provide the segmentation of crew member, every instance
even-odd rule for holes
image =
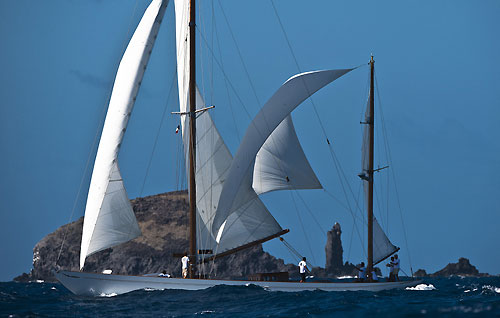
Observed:
[[[183,256],[181,260],[182,264],[182,274],[183,278],[187,278],[188,274],[189,261],[189,257],[186,255],[184,256]]]
[[[358,275],[358,281],[359,281],[363,282],[366,277],[366,268],[364,262],[361,262],[360,267],[357,269],[359,270]]]
[[[307,267],[306,258],[305,256],[304,258],[303,256],[302,261],[300,261],[298,265],[299,267],[299,272],[301,276],[301,278],[300,282],[305,282],[306,280],[306,271],[309,271]]]
[[[393,267],[393,276],[395,280],[395,281],[399,281],[399,277],[398,275],[400,268],[400,261],[397,254],[394,255]]]

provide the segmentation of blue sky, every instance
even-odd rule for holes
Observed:
[[[464,255],[483,272],[499,274],[500,254],[496,253],[500,218],[500,175],[498,119],[500,115],[500,64],[497,57],[500,47],[498,39],[500,5],[499,1],[383,1],[376,4],[366,1],[274,1],[301,71],[352,67],[367,63],[372,52],[375,56],[378,87],[393,159],[392,170],[396,175],[408,243],[407,250],[399,211],[377,212],[392,241],[402,247],[403,269],[409,269],[408,249],[414,270],[423,268],[433,272]],[[31,269],[32,249],[39,240],[62,225],[83,215],[91,170],[85,165],[95,152],[94,139],[99,132],[116,70],[125,46],[148,3],[144,0],[49,1],[7,0],[0,2],[0,80],[0,145],[2,152],[0,159],[0,258],[0,280],[5,281]],[[224,80],[205,45],[200,48],[198,81],[208,103],[217,105],[212,115],[233,154],[246,127],[260,107],[253,93],[219,4],[225,11],[261,105],[289,77],[298,72],[270,1],[237,2],[224,0],[213,2],[220,49],[211,27],[212,1],[201,1],[199,29],[216,53],[245,107],[239,104],[234,92],[227,94]],[[177,176],[184,172],[177,167],[180,140],[174,131],[179,119],[168,114],[178,107],[174,77],[175,55],[173,2],[167,11],[120,154],[120,165],[130,198],[181,189]],[[293,231],[285,237],[314,264],[324,266],[325,232],[337,221],[343,226],[344,260],[358,262],[364,258],[362,243],[354,231],[352,215],[322,191],[301,191],[301,195],[314,217],[299,202],[297,209],[305,226],[300,223],[289,193],[264,194],[263,200],[281,225]],[[359,124],[366,103],[368,70],[365,65],[322,90],[314,98],[315,105],[353,191],[358,192],[359,180],[361,128]],[[342,200],[341,188],[311,104],[307,101],[293,113],[294,123],[306,154],[325,188]],[[287,261],[295,261],[279,242],[269,242],[264,248]],[[167,107],[157,146],[153,148],[165,107]],[[376,164],[385,165],[385,157],[377,155]],[[151,166],[148,177],[144,180],[150,158]]]

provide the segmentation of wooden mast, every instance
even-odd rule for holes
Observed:
[[[367,268],[368,280],[372,282],[373,260],[373,200],[374,156],[374,60],[372,54],[370,62],[370,76],[369,113],[368,123],[370,132],[369,149],[368,183],[368,200],[367,204],[368,234],[367,242],[368,242]]]
[[[195,0],[190,0],[190,5],[189,32],[190,42],[189,89],[189,103],[190,107],[189,112],[190,117],[189,122],[190,131],[189,138],[189,229],[190,238],[189,249],[189,253],[191,264],[197,264],[196,241],[196,185],[195,174],[196,152],[196,120],[196,77],[195,68],[196,64],[195,49]],[[189,266],[189,277],[194,279],[193,266]]]

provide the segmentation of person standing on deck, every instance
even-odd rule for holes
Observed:
[[[189,261],[189,257],[186,255],[184,255],[181,260],[182,266],[182,274],[183,278],[187,278],[188,274]]]
[[[389,267],[390,272],[389,275],[388,281],[394,281],[394,257],[391,257],[391,261],[385,266]]]
[[[394,255],[393,267],[393,276],[395,280],[395,281],[399,281],[399,277],[398,275],[400,267],[400,261],[397,254]]]
[[[304,258],[303,256],[302,261],[300,261],[298,265],[299,267],[299,272],[301,276],[301,278],[300,282],[305,282],[306,280],[306,271],[309,271],[307,267],[306,258],[305,256]]]
[[[363,282],[365,280],[366,276],[366,268],[364,262],[361,262],[360,267],[357,269],[359,270],[358,275],[358,281]]]

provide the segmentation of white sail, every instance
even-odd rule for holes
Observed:
[[[322,188],[303,151],[296,134],[291,116],[289,115],[283,120],[267,139],[257,154],[253,172],[253,188],[258,195],[268,192],[277,190],[296,189],[318,189]]]
[[[198,249],[215,251],[219,253],[226,251],[280,232],[282,229],[253,191],[254,199],[233,213],[228,219],[223,230],[214,233],[211,230],[224,182],[232,162],[232,156],[212,120],[209,111],[198,114],[196,122],[196,147],[197,151],[195,176],[196,180],[197,222],[197,245]],[[200,109],[206,105],[197,88],[197,104]],[[183,136],[186,154],[188,137]],[[186,121],[187,128],[190,122]],[[187,134],[190,129],[186,128]]]
[[[86,205],[80,256],[80,269],[84,266],[85,258],[91,254],[134,238],[141,234],[121,179],[117,161],[119,150],[144,73],[152,49],[167,5],[169,0],[153,0],[147,9],[129,43],[120,63],[117,73],[97,153]]]
[[[374,216],[373,227],[373,263],[376,264],[385,259],[394,253],[397,252],[398,248],[392,244]]]
[[[260,149],[271,134],[276,128],[294,109],[306,99],[320,89],[353,69],[342,69],[340,70],[331,70],[307,72],[293,76],[285,82],[265,104],[253,120],[248,128],[236,154],[223,188],[217,212],[212,227],[212,231],[217,231],[230,214],[254,198],[252,185],[253,183],[253,169],[256,156]]]
[[[190,59],[189,54],[190,50],[189,27],[189,1],[185,0],[175,0],[176,38],[177,67],[179,102],[180,112],[188,112],[188,101],[189,79],[190,75],[189,62]],[[187,116],[181,116],[181,124],[183,138],[187,138],[186,130],[189,117]]]
[[[232,156],[216,128],[208,111],[198,114],[196,121],[196,167],[195,171],[197,206],[197,245],[198,249],[217,251],[219,253],[280,232],[282,229],[262,203],[253,190],[248,195],[255,199],[245,201],[249,203],[231,215],[222,231],[212,231],[212,225],[218,205],[223,185],[232,162]],[[189,90],[189,47],[190,43],[189,36],[189,2],[185,0],[175,0],[176,30],[177,65],[180,112],[187,112],[189,108],[188,94]],[[186,167],[188,167],[189,121],[188,115],[181,115],[182,135],[186,157]],[[198,110],[206,105],[197,87],[196,102]]]

